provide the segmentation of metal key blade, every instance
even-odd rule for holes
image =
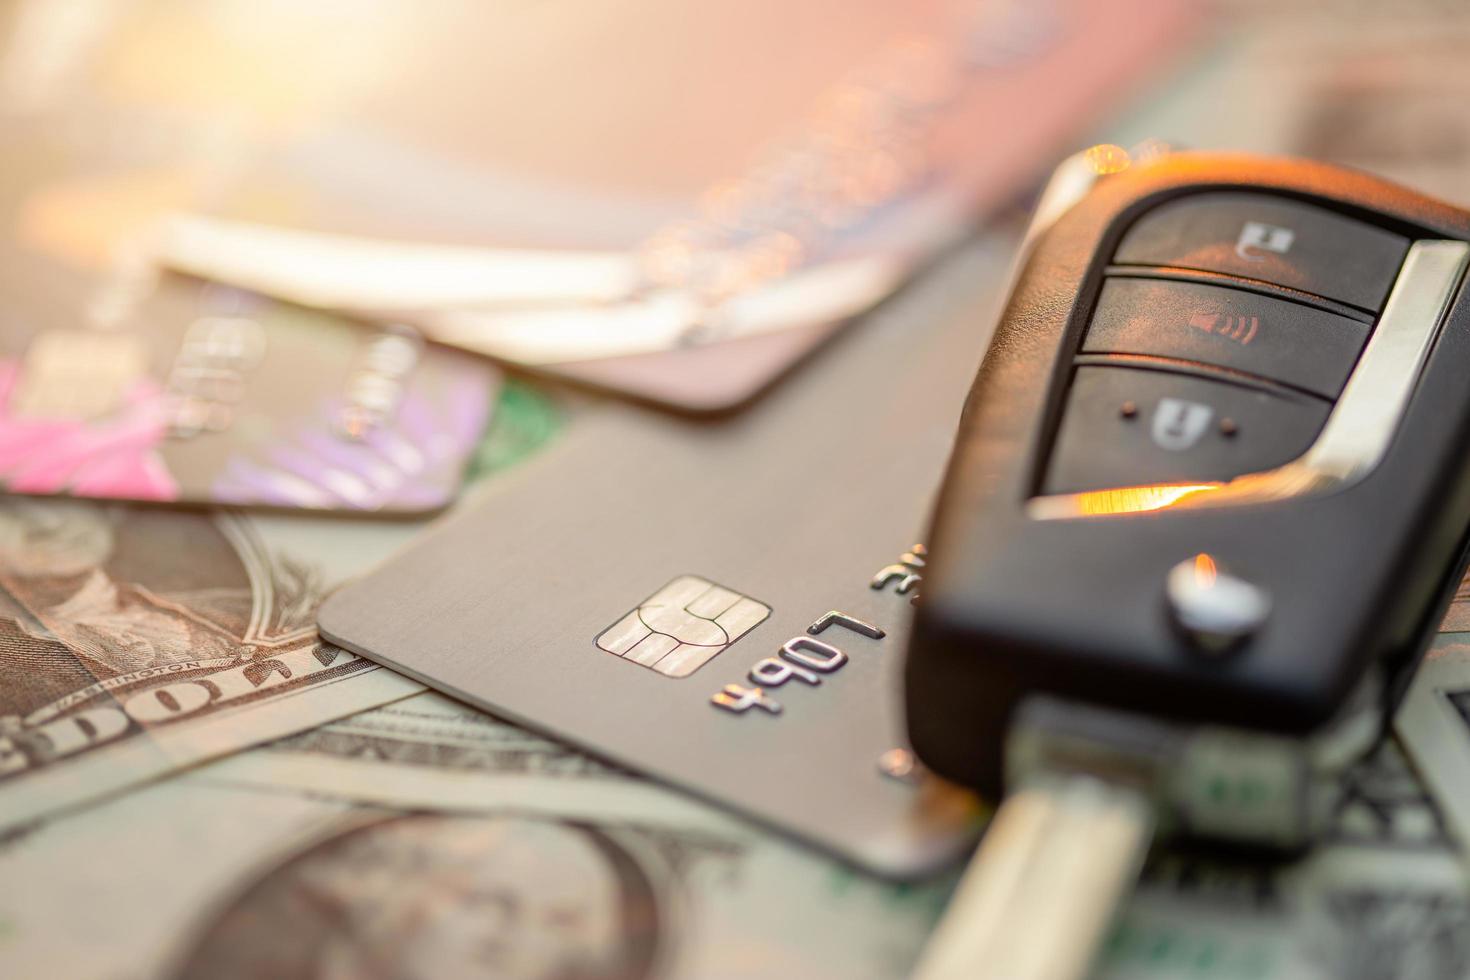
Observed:
[[[1154,810],[1143,792],[1083,774],[1038,773],[1007,798],[995,816],[915,970],[914,980],[1075,980],[1086,972],[1119,902],[1134,881],[1154,830]]]

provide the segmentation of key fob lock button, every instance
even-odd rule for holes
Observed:
[[[1140,367],[1095,365],[1078,367],[1071,386],[1042,493],[1063,493],[1149,485],[1217,482],[1248,473],[1268,470],[1294,459],[1307,449],[1325,422],[1330,403],[1309,396],[1289,397],[1226,381]]]

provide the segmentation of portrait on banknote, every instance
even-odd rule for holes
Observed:
[[[648,862],[658,856],[637,840],[587,824],[502,816],[457,816],[420,814],[356,821],[336,835],[292,855],[251,885],[204,932],[184,963],[180,976],[208,976],[225,980],[257,976],[388,977],[416,980],[453,976],[489,975],[520,980],[582,980],[613,976],[634,980],[654,975],[669,923],[671,895]]]

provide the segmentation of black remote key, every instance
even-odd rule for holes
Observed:
[[[936,511],[906,670],[907,721],[917,755],[948,779],[1027,799],[1002,809],[973,875],[988,862],[1040,869],[1062,865],[1022,851],[1069,826],[1115,829],[1116,853],[1089,886],[1102,919],[1072,932],[1093,941],[1154,829],[1286,849],[1306,846],[1338,785],[1332,773],[1375,741],[1464,572],[1470,511],[1470,302],[1462,298],[1470,214],[1362,173],[1306,162],[1201,154],[1171,154],[1100,177],[1086,154],[1067,161],[1042,199],[1007,308],[970,393]],[[1026,967],[1022,943],[1041,927],[1014,925],[1027,911],[1013,866],[1010,900],[996,901],[995,883],[967,882],[975,902],[992,909],[989,923],[942,928],[923,977],[949,976],[965,943],[989,943],[985,956],[1022,976],[1067,976]]]

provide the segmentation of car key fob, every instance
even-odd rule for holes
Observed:
[[[1315,768],[1377,735],[1464,572],[1470,505],[1470,303],[1461,295],[1470,241],[1470,214],[1363,173],[1302,161],[1184,153],[1131,164],[1120,149],[1096,150],[1065,163],[1043,197],[1005,312],[971,390],[937,506],[905,671],[907,723],[916,755],[938,774],[992,793],[1017,790],[1036,771],[1076,770],[1131,784],[1157,826],[1287,849],[1309,843],[1320,804],[1305,783],[1336,785]]]

